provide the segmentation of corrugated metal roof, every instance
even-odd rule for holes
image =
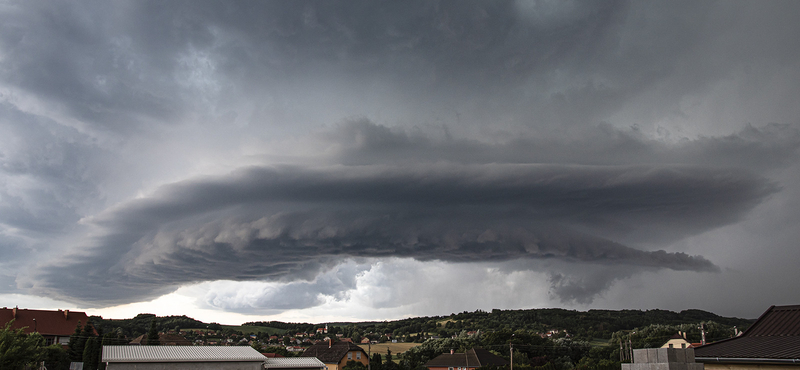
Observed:
[[[314,357],[298,357],[294,358],[268,358],[263,366],[267,369],[274,368],[323,368],[326,366],[320,360]]]
[[[246,346],[136,346],[120,345],[122,346],[103,346],[102,361],[107,362],[216,362],[225,361],[236,362],[265,361],[267,358],[251,347]]]

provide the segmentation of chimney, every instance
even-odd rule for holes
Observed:
[[[331,348],[332,344],[332,340],[331,338],[327,338],[329,343],[329,348]]]
[[[18,306],[16,306],[16,307],[12,309],[12,315],[15,320],[17,317]]]
[[[451,349],[450,352],[451,355],[455,354],[454,353],[454,349]]]
[[[64,314],[65,320],[69,320],[69,310],[64,310]]]
[[[701,328],[701,344],[704,345],[706,344],[705,325],[704,323],[701,323],[700,330]]]

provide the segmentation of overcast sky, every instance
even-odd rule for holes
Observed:
[[[9,1],[0,4],[0,305],[43,309],[72,308],[111,318],[127,318],[141,312],[188,315],[202,320],[236,324],[252,320],[323,321],[383,320],[477,310],[559,307],[571,309],[702,309],[728,316],[755,318],[772,304],[800,304],[800,226],[800,2],[792,1],[193,1]]]

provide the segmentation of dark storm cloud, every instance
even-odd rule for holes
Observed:
[[[320,80],[315,86],[343,83],[353,87],[378,82],[392,85],[392,89],[410,99],[429,99],[442,92],[494,93],[525,81],[527,76],[562,66],[565,61],[575,61],[597,52],[596,46],[626,7],[618,2],[598,4],[589,1],[563,13],[558,20],[521,16],[515,2],[324,2],[188,2],[82,2],[10,4],[2,14],[0,48],[4,52],[0,79],[62,109],[85,124],[116,130],[130,130],[145,125],[171,125],[193,109],[213,115],[213,106],[228,104],[245,95],[260,100],[281,99],[287,91],[293,92],[303,85],[298,75]]]
[[[769,169],[782,167],[794,161],[800,147],[800,131],[795,125],[772,124],[761,127],[747,126],[740,131],[726,136],[676,140],[672,143],[646,137],[636,128],[624,130],[603,124],[587,128],[578,133],[561,137],[554,135],[543,137],[521,134],[514,138],[501,138],[492,143],[477,140],[453,139],[444,135],[439,139],[432,139],[428,132],[413,130],[409,131],[378,125],[365,118],[344,123],[335,131],[325,136],[341,145],[336,147],[338,159],[344,163],[354,165],[379,163],[396,164],[423,162],[442,160],[458,163],[544,163],[596,165],[626,165],[687,164],[716,167],[745,168],[758,172]]]
[[[22,112],[10,104],[0,102],[0,175],[4,180],[0,185],[0,224],[13,228],[28,236],[39,236],[63,232],[80,219],[80,214],[100,203],[102,195],[96,184],[105,174],[98,166],[104,159],[109,159],[109,154],[94,144],[90,138],[71,128],[60,125],[47,118]]]
[[[661,251],[642,251],[617,242],[631,235],[650,241],[683,237],[733,222],[777,189],[774,184],[747,171],[683,165],[609,166],[519,164],[431,164],[412,166],[337,166],[315,169],[296,167],[248,167],[224,177],[189,180],[166,186],[149,197],[127,202],[85,221],[100,228],[94,243],[70,258],[40,269],[28,283],[41,293],[58,294],[96,304],[122,303],[156,296],[185,283],[214,279],[290,281],[296,279],[312,280],[325,267],[351,257],[399,257],[456,262],[501,261],[513,259],[554,259],[575,262],[714,272],[718,268],[704,257]],[[660,232],[665,228],[671,229],[671,236]]]
[[[643,108],[680,112],[680,98],[699,92],[743,69],[763,72],[763,61],[750,55],[776,55],[784,64],[796,59],[800,52],[791,38],[799,28],[784,8],[737,3],[751,19],[706,3],[688,2],[666,5],[619,1],[562,3],[499,1],[387,2],[383,1],[275,2],[146,1],[142,2],[114,2],[12,3],[3,10],[0,37],[0,79],[89,125],[117,130],[174,125],[187,116],[216,117],[227,124],[231,117],[247,117],[260,124],[266,112],[275,117],[295,104],[326,104],[329,100],[309,93],[336,94],[351,105],[371,94],[368,87],[393,94],[425,111],[437,107],[465,115],[463,120],[483,126],[501,112],[525,112],[530,118],[511,117],[521,125],[596,124],[648,91],[660,108]],[[754,30],[744,35],[732,26],[743,22]],[[363,114],[363,108],[344,109],[343,115]],[[769,18],[769,27],[752,23]],[[731,43],[737,47],[713,49]]]
[[[21,290],[92,304],[114,304],[156,297],[186,284],[219,280],[276,282],[250,301],[231,306],[227,290],[212,293],[204,300],[209,306],[251,312],[319,305],[321,294],[332,296],[352,288],[356,282],[328,274],[352,258],[396,257],[453,263],[522,260],[530,263],[556,261],[563,269],[550,273],[551,294],[565,302],[585,304],[620,280],[645,270],[720,271],[713,258],[675,251],[674,242],[741,221],[790,183],[774,181],[776,173],[796,165],[800,136],[797,124],[799,2],[715,2],[381,1],[118,1],[45,2],[11,1],[0,5],[0,244],[18,260],[52,256],[16,280]],[[307,135],[348,117],[363,117],[322,133]],[[73,243],[79,220],[91,231],[79,243]],[[202,177],[205,169],[234,169],[229,175]],[[293,144],[291,154],[272,148]],[[287,291],[302,292],[276,302]]]

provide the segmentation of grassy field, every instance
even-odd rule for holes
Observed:
[[[597,338],[593,338],[589,343],[592,347],[600,347],[609,346],[610,344],[608,339]]]
[[[397,354],[402,353],[415,346],[421,345],[419,343],[382,343],[378,344],[371,344],[371,354],[379,353],[383,356],[387,355],[387,350],[391,350],[393,356]],[[367,344],[359,344],[365,351],[369,351]]]

